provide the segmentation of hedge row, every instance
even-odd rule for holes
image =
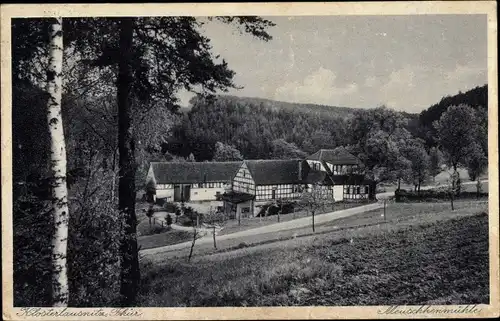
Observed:
[[[449,192],[441,190],[421,190],[420,192],[401,190],[395,190],[395,202],[421,201],[442,200],[449,200],[451,196]],[[480,192],[481,193],[473,192],[463,192],[453,195],[454,199],[470,199],[488,197],[488,193]]]

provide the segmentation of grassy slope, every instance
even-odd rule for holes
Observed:
[[[277,215],[271,215],[269,216],[259,217],[245,218],[241,220],[240,225],[238,225],[238,220],[235,219],[227,221],[224,227],[218,235],[224,235],[268,225],[278,223],[278,219]],[[316,215],[347,209],[364,205],[371,204],[372,203],[338,203],[333,206],[328,206],[326,209],[317,211]],[[312,215],[305,210],[299,210],[295,213],[280,214],[280,222],[284,222],[299,218],[306,217]]]
[[[141,249],[147,249],[156,247],[160,245],[161,246],[171,245],[188,241],[192,239],[192,232],[171,229],[167,231],[157,234],[150,235],[138,237],[138,243]]]
[[[488,210],[488,203],[484,201],[460,201],[455,204],[455,211],[451,212],[449,203],[445,202],[433,203],[398,203],[390,204],[387,209],[385,223],[382,214],[384,209],[379,209],[362,213],[316,226],[316,234],[312,233],[312,227],[306,227],[256,235],[251,235],[229,240],[217,241],[217,250],[214,249],[212,243],[196,244],[194,251],[195,258],[219,252],[234,251],[242,243],[251,246],[244,251],[254,251],[254,246],[259,244],[258,248],[262,248],[262,244],[267,244],[265,248],[283,247],[281,240],[286,240],[286,246],[290,248],[290,240],[296,238],[302,243],[309,239],[322,238],[327,234],[329,238],[356,237],[361,237],[402,228],[411,225],[415,225],[471,215]],[[170,260],[188,256],[189,248],[154,255],[151,259],[155,262],[161,262],[166,259]]]
[[[272,247],[262,251],[251,251],[252,248],[239,250],[238,255],[231,252],[216,254],[221,259],[199,259],[190,264],[183,263],[179,261],[163,262],[155,268],[150,267],[143,284],[141,297],[143,306],[228,306],[291,305],[369,305],[420,304],[428,303],[445,304],[488,303],[488,234],[487,215],[483,214],[419,226],[411,225],[404,229],[395,229],[391,232],[373,233],[340,237],[334,233],[294,247]]]

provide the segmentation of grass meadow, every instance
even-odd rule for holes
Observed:
[[[398,210],[401,216],[391,222],[375,226],[368,224],[352,229],[352,222],[344,222],[348,228],[317,235],[198,257],[187,264],[185,260],[169,259],[159,262],[143,262],[143,279],[141,287],[141,306],[264,306],[363,305],[444,304],[464,304],[489,303],[488,238],[488,225],[487,206],[470,207],[464,202],[464,207],[453,212],[446,209],[444,203],[441,213],[433,204],[435,212],[423,207],[411,213]],[[405,215],[411,218],[404,220]]]

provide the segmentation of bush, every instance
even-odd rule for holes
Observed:
[[[262,217],[266,215],[266,212],[269,207],[269,210],[267,214],[269,216],[273,215],[277,215],[281,208],[281,214],[286,214],[293,213],[294,209],[295,208],[297,204],[294,202],[287,201],[283,201],[281,207],[280,205],[280,201],[277,202],[278,206],[277,205],[276,207],[274,203],[269,203],[262,206],[257,215],[257,217],[262,216]]]
[[[155,204],[161,207],[163,207],[165,205],[166,201],[166,199],[162,198],[157,198]]]
[[[248,244],[244,242],[242,242],[238,244],[237,248],[239,249],[248,247]]]
[[[170,213],[176,213],[178,210],[180,214],[180,209],[178,205],[174,203],[169,202],[165,202],[162,207],[163,207],[163,210]]]
[[[172,223],[172,218],[170,214],[167,214],[165,219],[167,227],[168,225],[169,227]]]
[[[420,192],[410,191],[403,190],[395,191],[395,201],[398,202],[421,201],[425,201],[450,200],[450,193],[445,189],[433,189],[429,190],[421,190]],[[454,199],[471,199],[479,197],[487,197],[489,193],[479,193],[479,195],[475,192],[462,192],[454,196]]]

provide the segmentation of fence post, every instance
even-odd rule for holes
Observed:
[[[384,213],[383,211],[384,219],[384,223],[386,220],[386,201],[388,200],[384,199]]]

